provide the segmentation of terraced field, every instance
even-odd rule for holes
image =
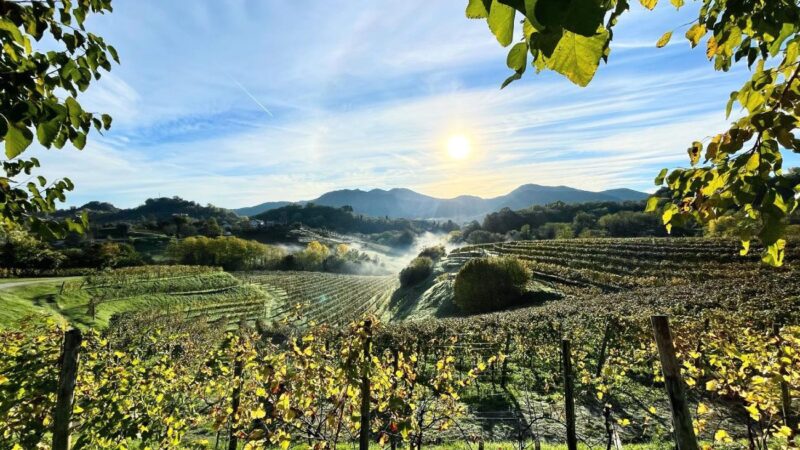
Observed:
[[[727,279],[767,272],[773,273],[777,270],[758,263],[759,248],[752,248],[748,256],[739,255],[740,245],[737,241],[726,239],[676,238],[627,238],[623,239],[580,239],[512,242],[467,246],[453,251],[449,257],[449,263],[457,265],[470,258],[482,255],[514,255],[526,261],[536,277],[563,286],[567,289],[593,287],[605,291],[612,291],[639,287],[684,284],[710,279]],[[777,271],[793,271],[791,264],[800,256],[798,249],[792,247],[787,250],[786,267]]]
[[[384,311],[392,294],[399,285],[396,276],[366,276],[348,275],[314,272],[251,272],[236,274],[239,278],[248,283],[256,284],[276,299],[269,305],[267,319],[274,320],[292,319],[301,323],[326,323],[343,325],[366,314],[379,314]]]

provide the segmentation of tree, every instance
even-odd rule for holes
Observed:
[[[478,313],[504,309],[521,303],[524,298],[525,288],[531,277],[530,272],[520,260],[514,257],[493,257],[491,258],[475,258],[468,261],[457,274],[454,284],[454,302],[463,311],[469,313]]]
[[[648,201],[647,212],[662,211],[662,221],[668,230],[692,219],[705,223],[727,216],[735,216],[745,255],[752,239],[758,238],[764,246],[763,261],[775,266],[782,265],[787,217],[797,208],[798,181],[782,172],[783,151],[800,152],[800,140],[795,137],[800,109],[800,4],[791,0],[748,1],[698,0],[701,4],[697,20],[688,25],[685,36],[693,49],[705,39],[706,54],[716,70],[728,71],[736,64],[747,64],[753,74],[740,90],[731,93],[726,110],[729,117],[738,103],[743,113],[729,128],[704,142],[696,141],[688,149],[690,168],[663,169],[655,179],[656,186],[666,185],[672,192],[667,202],[662,202],[655,196]],[[581,86],[589,85],[602,60],[607,63],[611,54],[614,27],[621,15],[630,9],[630,0],[468,0],[466,17],[486,20],[492,33],[503,47],[511,46],[506,63],[514,72],[501,87],[521,78],[527,67],[529,54],[536,72],[549,68]],[[517,12],[523,17],[521,39],[512,46]],[[667,32],[654,44],[663,48],[672,38],[673,30]],[[659,0],[639,0],[646,9],[654,9]],[[684,6],[684,0],[669,0],[677,8]]]
[[[61,236],[67,231],[84,231],[87,221],[86,216],[68,219],[63,223],[43,218],[42,213],[54,212],[56,201],[64,201],[65,193],[73,189],[73,183],[67,178],[49,184],[43,176],[37,176],[34,183],[26,181],[40,163],[35,157],[24,158],[24,153],[32,143],[35,135],[38,143],[47,148],[62,148],[68,141],[79,150],[84,148],[90,129],[108,130],[112,121],[111,116],[84,111],[76,98],[79,92],[85,91],[92,81],[101,78],[102,70],[111,71],[111,59],[119,63],[116,50],[100,37],[84,29],[84,22],[89,14],[111,12],[111,0],[71,1],[40,0],[24,1],[0,0],[0,128],[0,142],[4,143],[5,160],[2,165],[4,174],[0,174],[0,227],[15,224],[25,225],[38,235],[48,238]],[[47,52],[36,51],[33,42],[46,41]]]
[[[434,263],[430,257],[426,256],[420,256],[413,259],[409,264],[409,265],[402,269],[399,275],[401,286],[406,287],[416,285],[427,279],[432,274]]]
[[[64,256],[24,230],[18,227],[0,228],[0,267],[31,273],[42,271],[54,270],[60,267],[64,261]]]

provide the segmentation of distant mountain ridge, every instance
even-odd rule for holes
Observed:
[[[546,186],[534,184],[525,184],[505,195],[491,198],[464,195],[448,199],[442,199],[422,194],[406,188],[396,188],[388,190],[376,189],[366,191],[358,189],[348,189],[332,191],[324,194],[316,199],[305,202],[295,202],[300,204],[309,203],[333,207],[352,206],[356,213],[379,217],[417,219],[466,220],[480,217],[506,207],[516,210],[536,205],[542,205],[559,201],[571,203],[610,201],[616,202],[645,200],[649,194],[625,188],[594,192],[563,186]],[[292,203],[290,202],[269,202],[254,206],[232,210],[238,214],[251,216]]]

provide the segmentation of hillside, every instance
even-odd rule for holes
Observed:
[[[156,221],[170,218],[176,215],[185,215],[193,219],[204,220],[213,217],[219,221],[228,220],[236,220],[237,216],[232,211],[211,205],[203,206],[195,202],[176,197],[171,198],[165,197],[147,199],[144,204],[131,208],[118,208],[109,203],[93,201],[76,208],[60,210],[56,213],[56,217],[69,217],[84,211],[88,213],[90,222],[97,224],[116,222],[130,222],[150,220]]]
[[[438,198],[422,194],[409,189],[397,188],[388,190],[376,189],[366,191],[358,189],[347,189],[328,192],[308,203],[334,207],[352,206],[356,213],[379,217],[418,219],[441,219],[464,220],[473,219],[503,208],[520,209],[536,205],[543,205],[558,201],[570,203],[609,201],[616,202],[645,199],[649,194],[629,189],[615,189],[597,192],[588,191],[564,186],[545,186],[533,184],[526,184],[502,196],[487,198],[465,195],[447,199]],[[284,206],[289,202],[266,202],[252,207],[235,209],[236,213],[242,215],[253,215]]]

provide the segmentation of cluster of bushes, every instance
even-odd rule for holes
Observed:
[[[446,255],[446,251],[443,245],[437,245],[436,246],[432,246],[424,248],[418,255],[420,257],[427,257],[433,260],[433,261],[437,261]]]
[[[467,313],[479,313],[505,309],[522,304],[525,299],[526,286],[531,279],[531,275],[525,264],[515,257],[475,258],[466,263],[456,276],[454,287],[454,302],[463,311]]]
[[[345,244],[340,244],[331,248],[317,241],[311,241],[304,250],[286,256],[281,262],[279,269],[286,270],[321,271],[335,273],[380,275],[388,273],[377,257],[371,257],[367,254],[351,248]]]
[[[195,265],[219,266],[227,270],[243,270],[266,269],[275,268],[286,254],[281,248],[264,244],[254,241],[231,237],[218,237],[214,238],[202,237],[190,237],[183,240],[171,243],[167,250],[169,257],[180,264]]]
[[[130,244],[122,242],[83,242],[74,247],[57,249],[33,236],[23,229],[0,227],[0,266],[10,275],[33,275],[56,274],[63,270],[80,268],[97,269],[137,266],[148,262]]]
[[[427,256],[419,256],[412,260],[407,267],[406,267],[400,271],[399,278],[402,287],[407,287],[416,285],[427,279],[432,274],[434,264],[433,260]]]

